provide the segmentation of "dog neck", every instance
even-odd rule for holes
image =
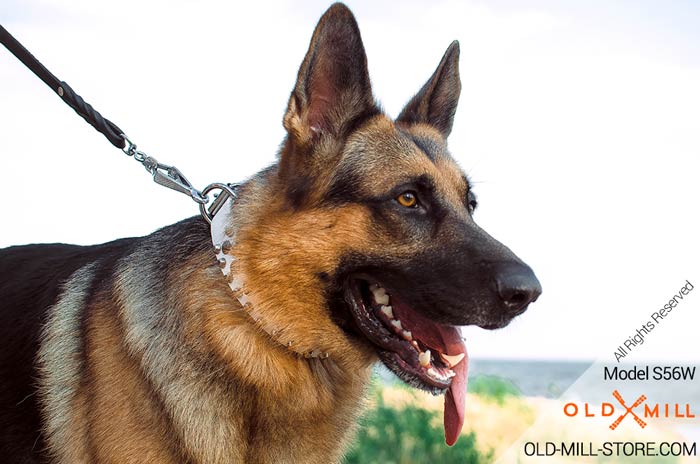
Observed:
[[[300,354],[295,348],[295,341],[290,339],[284,340],[279,339],[279,329],[269,324],[265,320],[259,312],[255,302],[256,296],[247,286],[243,271],[238,260],[234,254],[238,229],[237,211],[235,198],[229,197],[219,211],[213,218],[211,222],[211,235],[213,247],[219,266],[234,297],[251,318],[261,331],[267,334],[270,339],[297,355],[301,355],[308,359],[313,358],[326,359],[330,357],[330,353],[319,348],[305,349]]]

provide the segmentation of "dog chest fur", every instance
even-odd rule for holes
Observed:
[[[349,434],[353,429],[369,368],[351,374],[335,365],[333,359],[303,359],[289,352],[259,331],[229,293],[213,258],[205,222],[193,218],[126,244],[124,256],[100,256],[99,250],[85,249],[88,262],[72,274],[46,316],[39,352],[39,402],[46,422],[45,437],[49,451],[61,462],[142,462],[147,455],[149,462],[332,462],[337,459]]]

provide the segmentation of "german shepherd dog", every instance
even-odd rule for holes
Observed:
[[[12,247],[0,251],[0,340],[0,452],[4,463],[327,463],[340,461],[353,434],[373,365],[379,360],[409,385],[445,396],[445,431],[448,444],[455,443],[463,423],[468,359],[457,326],[504,327],[538,297],[542,288],[529,267],[475,224],[472,216],[477,203],[470,182],[450,156],[446,148],[460,92],[457,41],[450,45],[432,76],[394,121],[384,114],[373,97],[360,32],[351,11],[336,3],[319,20],[282,120],[287,133],[276,162],[241,185],[238,200],[225,206],[223,232],[234,239],[213,244],[208,223],[196,216],[147,235],[88,247],[57,244]]]

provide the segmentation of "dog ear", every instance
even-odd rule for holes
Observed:
[[[459,41],[454,41],[447,49],[437,68],[431,77],[421,89],[404,108],[396,121],[410,124],[417,123],[426,123],[434,126],[446,137],[450,134],[461,89],[461,83],[459,73]]]
[[[292,139],[298,146],[304,146],[323,135],[340,137],[359,117],[378,112],[372,93],[367,67],[367,59],[356,20],[350,10],[344,4],[336,3],[327,10],[320,20],[313,34],[308,51],[300,67],[296,84],[291,95],[283,123],[285,128]]]

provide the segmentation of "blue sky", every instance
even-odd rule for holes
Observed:
[[[608,355],[688,280],[700,282],[699,221],[695,218],[700,191],[695,175],[700,171],[700,31],[700,6],[693,2],[582,2],[526,1],[358,2],[347,2],[356,14],[364,38],[375,94],[393,116],[430,75],[451,40],[460,39],[463,92],[449,147],[476,183],[481,206],[476,221],[532,265],[545,287],[542,298],[508,328],[498,332],[467,329],[468,347],[473,356],[590,359]],[[0,6],[0,21],[56,74],[124,130],[148,153],[181,169],[198,187],[214,181],[239,181],[272,162],[282,137],[281,116],[315,23],[328,4],[324,2],[246,4],[126,0],[108,8],[96,1],[12,1]],[[98,243],[123,236],[142,235],[197,212],[184,196],[156,187],[145,172],[91,129],[8,53],[0,53],[0,151],[3,155],[4,217],[0,246],[32,242]],[[700,297],[695,294],[650,338],[638,357],[697,360],[693,327],[698,327]]]

